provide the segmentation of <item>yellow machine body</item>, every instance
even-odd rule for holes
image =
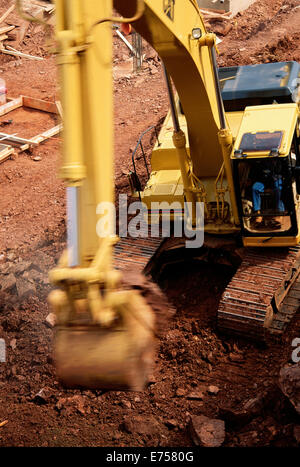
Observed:
[[[161,204],[160,219],[164,216],[163,202],[174,203],[183,206],[185,200],[192,203],[203,202],[205,207],[205,232],[210,234],[231,235],[242,231],[244,246],[289,246],[297,244],[299,240],[299,233],[295,229],[292,235],[268,238],[262,237],[258,234],[250,237],[242,230],[237,188],[232,166],[233,154],[244,132],[282,131],[284,135],[280,155],[287,156],[291,149],[293,137],[299,126],[299,107],[295,104],[276,104],[269,106],[262,105],[241,111],[224,112],[226,123],[222,128],[214,69],[212,50],[215,46],[215,36],[207,32],[196,1],[168,2],[154,0],[150,2],[145,1],[145,11],[141,19],[135,23],[135,28],[156,50],[162,59],[168,73],[172,77],[178,96],[176,107],[181,132],[185,139],[174,140],[174,126],[170,113],[166,118],[159,136],[159,143],[154,147],[151,158],[151,175],[144,189],[139,195],[149,211],[155,213],[149,217],[149,223],[158,221],[157,204]],[[132,14],[136,7],[136,1],[114,0],[114,6],[125,16]],[[298,196],[295,191],[289,195],[294,199],[297,219],[293,224],[299,224]],[[178,208],[171,211],[171,218],[182,217],[182,211]],[[266,154],[256,152],[253,157],[270,157]],[[281,86],[286,85],[286,79],[282,79]]]
[[[117,239],[113,228],[115,220],[112,208],[114,201],[113,131],[112,38],[111,26],[113,9],[111,0],[100,1],[96,0],[56,0],[56,35],[58,46],[57,60],[59,68],[64,119],[63,146],[63,157],[60,174],[67,184],[68,248],[62,256],[57,268],[50,272],[51,281],[59,288],[50,294],[49,301],[57,316],[55,340],[55,360],[59,378],[67,386],[83,386],[103,388],[116,388],[140,390],[144,387],[153,362],[154,328],[154,316],[146,302],[135,290],[120,291],[120,273],[114,269],[112,262],[112,250]],[[98,227],[105,216],[106,221],[100,233]]]
[[[134,28],[154,47],[164,62],[167,76],[172,77],[184,114],[177,101],[178,127],[174,128],[169,114],[164,124],[160,137],[161,145],[154,148],[152,159],[152,173],[142,196],[143,201],[150,209],[152,202],[178,201],[180,212],[185,200],[192,204],[191,221],[195,223],[195,204],[202,201],[205,207],[205,228],[208,233],[232,235],[241,231],[240,201],[234,176],[235,150],[245,132],[280,131],[284,134],[278,158],[288,158],[299,115],[298,107],[294,105],[249,108],[242,112],[229,112],[225,115],[216,74],[215,35],[207,32],[196,0],[167,1],[157,0],[56,0],[56,32],[64,117],[63,158],[60,175],[66,181],[68,200],[68,249],[63,255],[57,268],[50,273],[51,280],[59,289],[50,294],[50,302],[57,315],[55,354],[59,377],[67,386],[113,387],[141,389],[147,380],[153,345],[154,316],[143,298],[132,291],[120,291],[120,273],[113,268],[112,251],[115,241],[113,210],[101,208],[105,202],[111,205],[114,201],[113,150],[112,51],[112,22],[132,23]],[[296,234],[267,239],[256,232],[251,238],[244,238],[245,245],[258,246],[286,246],[298,243],[298,229]],[[107,220],[103,235],[99,235],[97,227],[104,215]],[[247,158],[266,157],[269,155],[255,153]],[[113,18],[113,6],[123,17]]]
[[[173,142],[173,126],[170,112],[164,122],[160,132],[158,141],[154,146],[151,157],[151,172],[150,177],[141,195],[141,199],[148,209],[148,212],[153,214],[149,218],[149,222],[158,222],[155,207],[157,203],[161,206],[160,213],[160,217],[163,218],[163,203],[167,202],[171,204],[174,203],[181,205],[181,209],[178,208],[171,211],[170,220],[182,217],[184,208],[185,197],[179,158]],[[218,219],[215,208],[213,212],[205,218],[205,232],[211,234],[233,234],[239,232],[240,228],[232,222],[232,212],[224,218],[220,208],[220,216]],[[209,210],[210,205],[215,206],[218,200],[218,187],[217,182],[222,166],[216,163],[214,174],[210,176],[203,176],[200,178],[202,186],[205,188],[205,194],[202,198]],[[226,117],[234,138],[236,139],[243,116],[243,112],[227,112]],[[180,126],[186,137],[186,148],[189,160],[191,155],[186,119],[178,107],[178,111]],[[231,206],[230,193],[225,173],[224,175],[221,188],[224,190],[224,200],[227,206]],[[213,160],[213,155],[207,155]]]

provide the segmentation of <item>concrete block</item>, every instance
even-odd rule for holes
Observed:
[[[201,0],[197,0],[200,8],[210,8],[214,9],[225,10],[226,12],[231,11],[233,15],[236,15],[237,13],[246,9],[257,0]]]

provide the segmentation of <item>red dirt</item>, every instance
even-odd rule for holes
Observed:
[[[215,324],[218,301],[233,272],[229,267],[196,263],[172,268],[164,272],[159,283],[176,309],[176,313],[161,337],[154,376],[144,392],[136,393],[66,390],[57,382],[52,359],[52,330],[44,323],[49,311],[46,299],[51,288],[47,279],[47,271],[54,265],[65,245],[65,200],[63,184],[56,178],[61,138],[55,137],[30,152],[21,154],[17,160],[9,160],[0,165],[0,282],[12,272],[19,281],[28,280],[37,291],[20,299],[14,284],[9,292],[0,292],[0,337],[7,341],[7,364],[0,363],[0,421],[9,420],[0,430],[0,446],[193,446],[188,427],[190,415],[203,415],[226,420],[226,446],[296,446],[292,428],[299,422],[276,386],[281,365],[290,359],[292,338],[300,336],[300,315],[295,321],[281,344],[264,347],[251,343],[218,335]],[[143,71],[137,75],[128,74],[129,65],[122,65],[129,57],[127,48],[115,37],[115,172],[116,192],[128,192],[126,173],[131,166],[131,154],[141,132],[151,125],[158,125],[167,112],[168,103],[159,63],[149,47],[145,48],[147,60]],[[300,15],[297,1],[259,0],[246,11],[232,20],[233,28],[222,40],[219,61],[221,65],[256,63],[266,61],[299,59],[299,35],[297,31]],[[53,101],[58,97],[55,62],[51,55],[42,30],[31,27],[19,50],[46,57],[42,62],[17,59],[0,54],[1,77],[5,78],[10,96],[16,97],[22,94]],[[32,137],[53,125],[52,117],[36,112],[19,110],[8,115],[14,121],[6,131]],[[232,420],[231,411],[240,408],[254,397],[263,402],[263,408],[255,411],[244,422]],[[196,400],[188,398],[189,392],[202,391],[204,398]],[[0,15],[7,9],[7,0],[0,0]],[[219,392],[212,395],[208,390],[210,385],[218,386]],[[145,146],[148,153],[153,139],[152,133]],[[144,170],[141,158],[137,169]],[[33,161],[38,154],[42,160]],[[0,117],[0,122],[9,117]]]

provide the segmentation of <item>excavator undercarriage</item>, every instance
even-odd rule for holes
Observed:
[[[167,238],[153,238],[149,237],[139,238],[122,238],[116,246],[114,257],[116,268],[121,269],[132,267],[149,277],[153,276],[154,280],[158,280],[165,267],[171,264],[182,263],[188,260],[199,261],[227,265],[233,269],[234,273],[221,298],[218,309],[217,324],[220,332],[253,340],[268,342],[269,340],[280,339],[300,307],[300,246],[282,249],[275,248],[255,249],[240,248],[239,241],[222,238],[218,239],[208,236],[202,248],[192,251],[185,248],[183,239]]]

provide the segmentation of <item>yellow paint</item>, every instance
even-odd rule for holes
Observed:
[[[285,156],[289,153],[299,113],[297,104],[275,104],[273,105],[246,107],[238,133],[234,147],[235,149],[239,148],[242,138],[245,133],[253,133],[265,131],[268,132],[283,131],[283,137],[279,152],[280,156]],[[246,152],[252,157],[268,157],[270,151],[264,152]],[[232,153],[231,158],[235,158],[234,153]]]

